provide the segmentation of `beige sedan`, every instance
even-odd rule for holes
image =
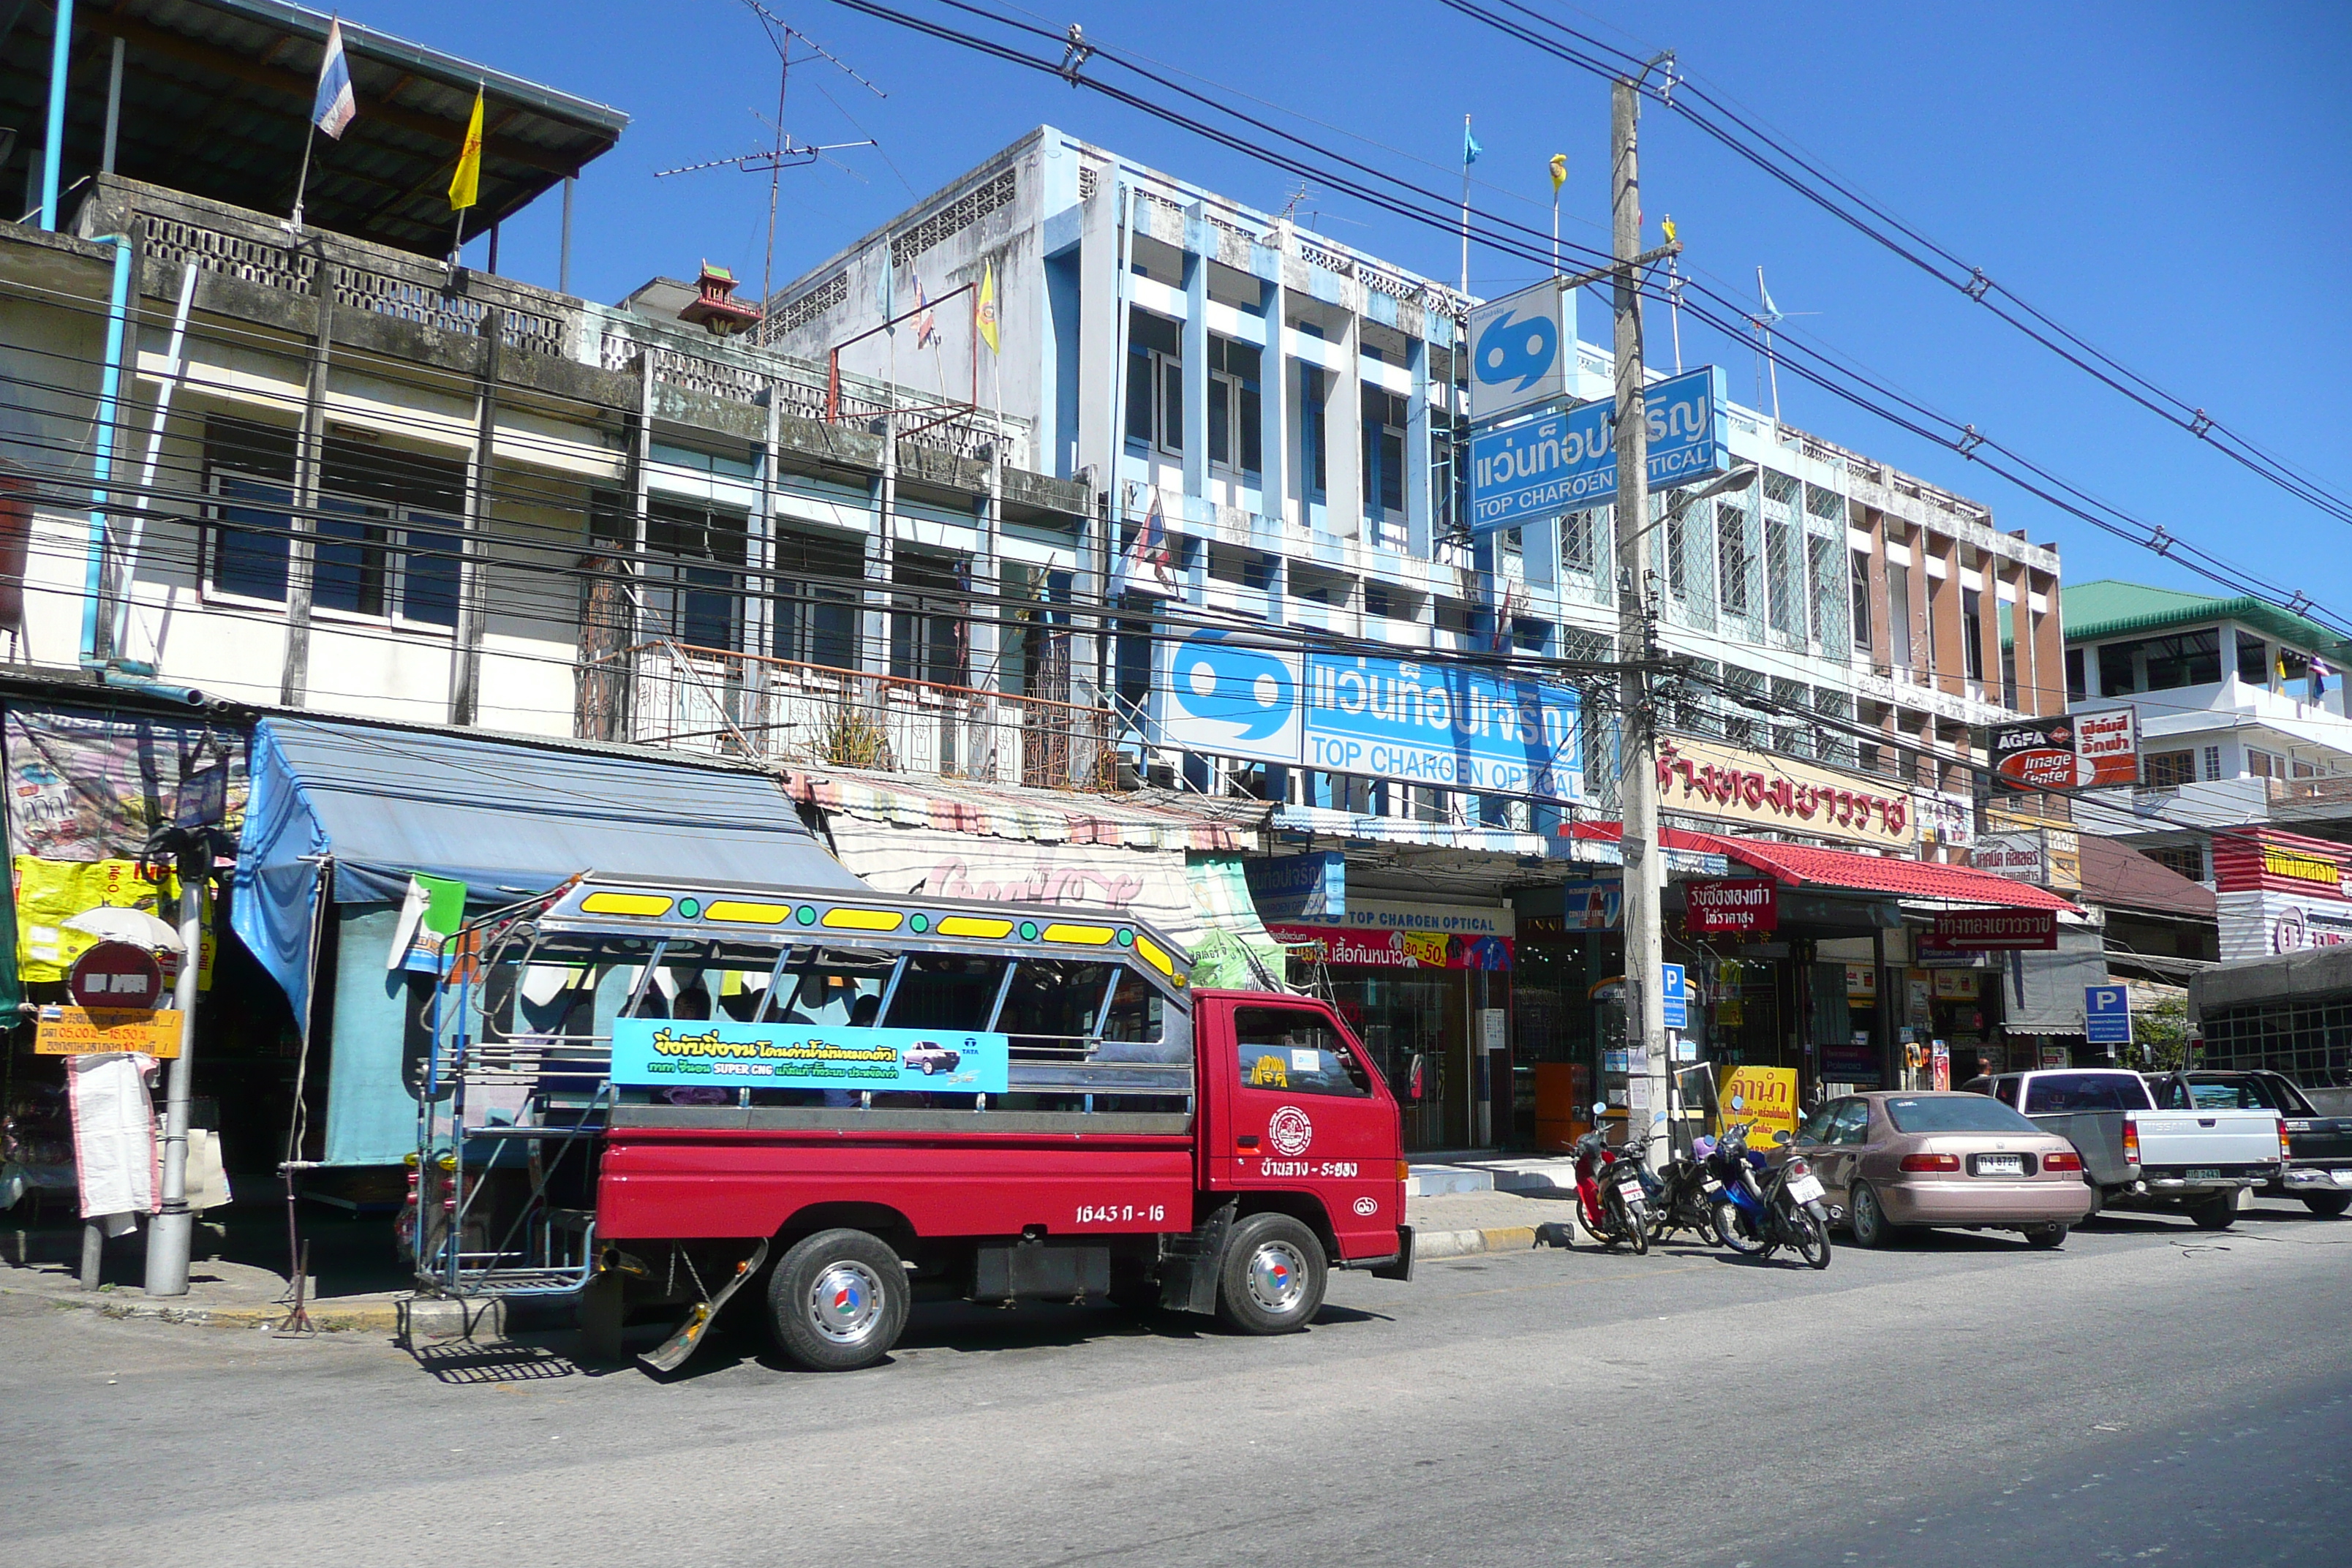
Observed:
[[[1883,1247],[1916,1227],[1943,1226],[2016,1230],[2037,1247],[2055,1247],[2095,1206],[2095,1193],[2084,1181],[2080,1155],[2066,1139],[2045,1131],[2011,1108],[1985,1095],[1952,1091],[1874,1091],[1829,1101],[1809,1114],[1789,1151],[1806,1156],[1826,1190],[1825,1200],[1863,1247]]]

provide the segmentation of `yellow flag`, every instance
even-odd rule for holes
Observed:
[[[1662,228],[1664,236],[1669,244],[1675,243],[1679,237],[1677,228],[1670,215],[1663,220]]]
[[[992,262],[985,268],[977,305],[978,331],[992,353],[1001,353],[998,327],[998,313],[994,297]]]
[[[1553,154],[1549,161],[1549,166],[1552,189],[1556,196],[1563,186],[1567,174],[1568,160],[1565,153]]]
[[[449,187],[449,202],[453,211],[463,211],[476,205],[478,199],[483,137],[484,97],[482,89],[478,89],[464,140]]]

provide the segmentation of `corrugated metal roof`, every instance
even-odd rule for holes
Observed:
[[[2352,645],[2320,625],[2261,600],[2247,596],[2222,598],[2112,580],[2063,585],[2061,608],[2063,635],[2070,643],[2095,641],[2129,635],[2189,627],[2226,619],[2243,623],[2298,647],[2325,655],[2339,654]]]
[[[117,169],[123,175],[277,216],[290,211],[330,16],[278,0],[121,0],[108,8],[78,7],[71,53],[63,174],[68,185],[96,169],[102,142],[109,55],[117,37],[126,46]],[[486,135],[478,202],[466,222],[469,237],[498,223],[614,145],[628,121],[621,111],[345,20],[342,34],[360,111],[340,142],[317,136],[304,207],[312,226],[436,257],[447,251],[454,224],[446,192],[478,84],[486,91]],[[25,127],[0,174],[0,190],[20,190],[46,110],[53,22],[23,15],[0,40],[0,123]]]

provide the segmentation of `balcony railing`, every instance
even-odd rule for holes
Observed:
[[[583,665],[580,720],[583,734],[776,763],[837,766],[1050,789],[1106,792],[1117,787],[1116,721],[1112,710],[663,641],[636,645]]]

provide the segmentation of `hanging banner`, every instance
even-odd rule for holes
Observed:
[[[1325,851],[1244,860],[1243,868],[1249,893],[1261,920],[1315,920],[1345,916],[1345,855],[1339,851]]]
[[[1515,938],[1497,935],[1468,936],[1427,931],[1396,930],[1382,931],[1357,931],[1338,927],[1268,923],[1269,933],[1300,958],[1342,967],[1410,969],[1508,971],[1513,968]]]
[[[1694,934],[1735,933],[1764,933],[1778,930],[1778,883],[1769,879],[1696,879],[1683,884],[1686,903],[1686,928]]]
[[[245,735],[204,723],[11,706],[4,718],[10,853],[58,862],[137,858],[154,826],[176,817],[183,784],[222,797],[218,818],[233,836],[242,819],[247,787]],[[228,770],[225,779],[202,777],[223,751]]]
[[[1985,744],[1993,767],[1992,786],[1996,792],[2010,794],[2127,786],[2138,784],[2137,742],[2135,709],[2127,707],[2088,713],[2061,715],[1990,726],[1985,732]]]

